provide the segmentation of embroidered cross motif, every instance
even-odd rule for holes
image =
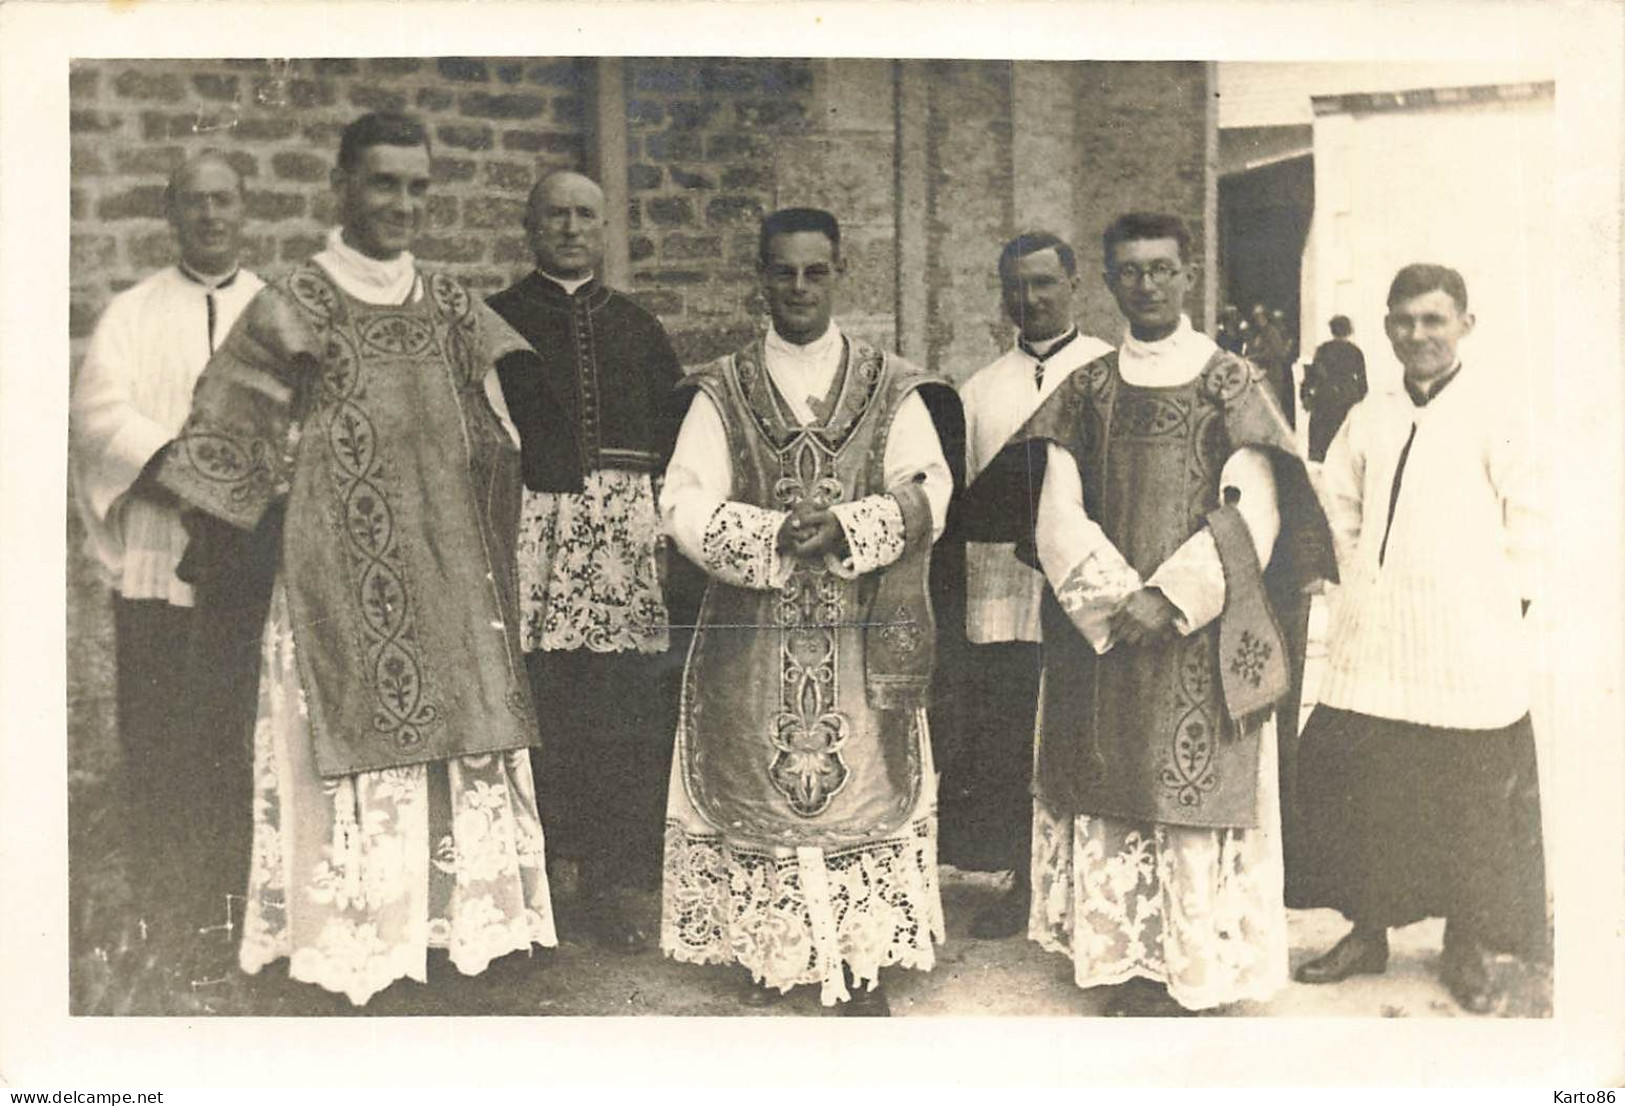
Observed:
[[[900,603],[891,613],[884,628],[880,634],[881,639],[892,649],[899,654],[910,654],[920,647],[923,637],[922,629],[911,617],[906,607]]]
[[[781,697],[772,740],[773,755],[767,767],[768,779],[798,816],[811,819],[823,813],[849,780],[850,771],[841,751],[851,731],[850,719],[839,708],[837,640],[834,626],[841,621],[841,585],[821,563],[797,564],[780,590],[776,611],[780,627]],[[807,500],[823,508],[844,498],[844,489],[833,469],[833,454],[805,429],[779,452],[780,474],[772,491],[779,506],[792,510]]]
[[[1260,686],[1263,679],[1265,668],[1273,654],[1273,645],[1269,642],[1261,640],[1250,631],[1243,631],[1240,637],[1237,649],[1230,662],[1230,671],[1244,679],[1255,688]]]

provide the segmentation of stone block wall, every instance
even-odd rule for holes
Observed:
[[[327,179],[343,125],[366,110],[401,109],[424,118],[435,150],[435,182],[419,256],[487,292],[509,283],[532,265],[519,220],[536,176],[555,167],[624,173],[625,212],[612,211],[610,233],[626,245],[629,290],[664,322],[684,363],[693,365],[739,346],[763,321],[753,268],[759,215],[781,205],[827,206],[841,218],[848,271],[836,306],[844,327],[959,382],[1007,348],[1014,331],[1001,316],[995,261],[1000,244],[1022,229],[1049,228],[1079,248],[1083,329],[1113,340],[1122,326],[1099,276],[1099,234],[1111,216],[1128,209],[1172,210],[1192,224],[1199,258],[1208,237],[1209,74],[1203,63],[904,61],[857,59],[624,58],[616,81],[592,58],[377,58],[266,60],[86,60],[70,66],[70,345],[75,368],[107,299],[175,257],[161,202],[166,176],[189,152],[222,149],[244,173],[250,198],[245,263],[269,275],[316,251],[335,214]],[[70,747],[94,746],[111,728],[110,629],[105,599],[69,520]],[[619,112],[627,149],[603,150],[604,111]]]
[[[223,150],[244,176],[249,191],[245,264],[265,274],[286,267],[320,248],[322,235],[333,219],[333,199],[327,183],[342,126],[365,111],[387,109],[415,112],[427,123],[435,153],[435,185],[418,256],[457,273],[481,289],[495,289],[529,261],[518,219],[538,168],[584,166],[591,63],[580,59],[366,59],[87,61],[73,64],[70,74],[71,273],[70,332],[76,359],[110,295],[175,259],[172,238],[163,217],[163,187],[169,172],[189,154],[208,147]]]

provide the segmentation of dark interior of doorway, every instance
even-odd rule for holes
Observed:
[[[1221,178],[1219,192],[1220,304],[1234,304],[1246,315],[1256,303],[1285,312],[1285,336],[1295,348],[1300,331],[1300,292],[1304,249],[1314,202],[1313,157],[1301,156]]]

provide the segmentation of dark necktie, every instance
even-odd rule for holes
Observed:
[[[1018,348],[1036,361],[1034,370],[1035,387],[1041,388],[1043,380],[1046,362],[1073,341],[1080,332],[1075,327],[1041,354],[1024,338],[1018,338]]]
[[[1403,478],[1410,453],[1416,437],[1418,424],[1413,420],[1412,428],[1399,456],[1391,486],[1390,497],[1384,534],[1379,550],[1379,566],[1383,565],[1396,511]],[[1415,407],[1422,408],[1432,401],[1454,379],[1459,371],[1459,365],[1426,392],[1405,381],[1404,385]]]
[[[187,279],[206,287],[207,332],[209,353],[215,353],[216,343],[217,306],[215,298],[216,293],[231,286],[240,270],[235,270],[228,276],[211,287],[208,282],[182,264],[178,269]]]

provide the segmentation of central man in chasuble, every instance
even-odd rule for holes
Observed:
[[[1036,520],[1036,556],[1052,588],[1042,612],[1045,666],[1038,732],[1030,936],[1044,947],[1071,955],[1080,987],[1123,984],[1108,999],[1108,1014],[1166,1014],[1266,998],[1286,981],[1288,959],[1274,705],[1288,692],[1288,662],[1265,586],[1301,590],[1313,578],[1336,578],[1329,533],[1287,425],[1260,371],[1193,330],[1182,306],[1195,278],[1188,233],[1177,217],[1129,214],[1115,221],[1104,234],[1105,278],[1130,326],[1120,349],[1075,370],[1034,415],[1023,432],[1042,485]]]
[[[745,1001],[763,1003],[799,984],[817,984],[824,1003],[858,1015],[887,1013],[878,973],[889,964],[928,969],[944,933],[936,867],[934,781],[923,703],[933,661],[934,628],[927,588],[930,546],[941,533],[956,478],[946,458],[963,456],[958,398],[947,384],[839,330],[831,318],[831,297],[843,269],[838,223],[828,212],[797,208],[776,212],[762,223],[760,275],[773,322],[764,339],[693,372],[678,392],[689,404],[661,497],[663,519],[680,550],[711,577],[688,658],[668,804],[661,945],[668,956],[694,963],[741,963],[752,975]]]

